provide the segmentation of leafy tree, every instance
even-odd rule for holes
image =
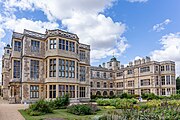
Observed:
[[[180,90],[180,77],[177,77],[176,80],[176,89],[179,90]]]

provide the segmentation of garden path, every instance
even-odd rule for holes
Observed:
[[[25,120],[22,115],[17,111],[20,109],[25,109],[25,106],[27,109],[27,105],[19,104],[9,104],[8,101],[2,100],[2,98],[0,98],[0,120]]]

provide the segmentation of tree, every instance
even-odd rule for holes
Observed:
[[[176,88],[178,94],[180,90],[180,77],[177,77],[176,80]]]

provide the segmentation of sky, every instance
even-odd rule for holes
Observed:
[[[0,0],[0,56],[2,56],[4,46],[10,43],[13,30],[14,31],[19,32],[23,32],[24,29],[27,29],[39,32],[44,33],[46,29],[60,29],[74,33],[78,35],[80,42],[91,45],[91,65],[96,66],[111,59],[113,55],[123,64],[127,64],[131,61],[148,56],[150,56],[152,60],[162,61],[171,60],[176,62],[176,71],[177,75],[180,75],[180,6],[180,0]]]

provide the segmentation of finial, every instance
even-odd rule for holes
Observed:
[[[113,53],[113,58],[114,56],[114,51]]]

